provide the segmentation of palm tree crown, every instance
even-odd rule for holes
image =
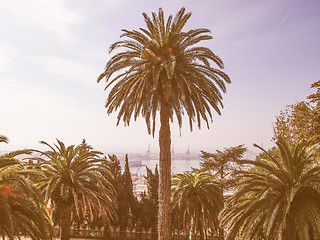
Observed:
[[[108,179],[109,172],[106,164],[100,164],[103,160],[99,158],[101,153],[94,150],[84,142],[77,146],[73,145],[66,147],[63,142],[57,140],[58,144],[53,147],[45,142],[40,142],[49,147],[49,151],[40,152],[43,157],[34,159],[40,161],[40,166],[43,172],[43,176],[39,184],[40,189],[44,192],[46,201],[51,199],[55,207],[60,210],[60,227],[62,228],[61,235],[63,235],[63,230],[70,231],[72,205],[76,210],[76,214],[89,214],[93,219],[93,213],[97,211],[107,216],[106,221],[113,217],[115,209],[114,190]],[[61,236],[62,239],[70,239],[69,233],[66,233],[66,236]]]
[[[212,232],[216,232],[219,226],[218,219],[218,215],[223,206],[223,197],[222,190],[218,181],[216,181],[212,175],[207,172],[186,172],[184,173],[175,175],[172,180],[173,184],[172,203],[172,216],[176,229],[182,230],[186,233],[197,234],[198,232],[202,236],[206,235],[209,228]]]
[[[140,31],[134,31],[123,30],[121,37],[126,37],[127,39],[114,43],[110,48],[110,52],[120,47],[127,49],[116,54],[109,60],[104,71],[100,76],[98,81],[105,77],[107,82],[111,79],[106,88],[116,82],[109,95],[106,105],[109,114],[120,107],[118,118],[118,124],[121,119],[128,125],[133,114],[135,120],[141,112],[147,123],[149,133],[151,132],[150,125],[150,119],[153,123],[153,134],[155,130],[155,116],[160,107],[161,103],[165,102],[170,105],[170,115],[172,120],[174,112],[181,127],[182,121],[181,115],[186,111],[192,130],[192,122],[196,120],[200,128],[200,119],[203,118],[208,123],[208,119],[212,120],[211,107],[220,114],[219,106],[222,106],[222,97],[220,91],[226,92],[225,82],[230,83],[229,77],[223,72],[210,66],[210,62],[215,63],[219,68],[223,68],[223,61],[207,47],[195,46],[199,41],[212,39],[208,29],[202,28],[186,31],[181,31],[191,15],[182,8],[173,20],[171,14],[165,23],[163,11],[159,9],[158,17],[154,12],[151,20],[144,12],[143,15],[148,29],[140,28]],[[120,72],[117,76],[113,76],[115,72]]]
[[[222,214],[223,222],[228,228],[227,235],[227,239],[235,239],[237,235],[242,239],[268,239],[281,240],[320,239],[320,172],[319,161],[316,157],[319,146],[311,144],[311,141],[301,141],[294,146],[291,146],[285,141],[281,139],[276,143],[278,149],[272,155],[261,148],[264,152],[263,156],[256,161],[238,161],[242,163],[255,165],[251,170],[240,172],[242,179],[234,195],[227,200],[226,207]]]
[[[53,232],[52,223],[43,203],[40,192],[36,189],[34,185],[27,176],[29,171],[24,170],[23,163],[18,160],[15,157],[21,154],[28,154],[32,152],[29,150],[20,150],[12,152],[0,156],[0,235],[4,239],[6,235],[10,239],[15,239],[15,236],[22,234],[30,237],[33,239],[41,239],[48,240],[53,238]],[[8,138],[0,135],[0,142],[8,142]]]

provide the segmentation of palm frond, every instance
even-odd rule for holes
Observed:
[[[111,57],[106,65],[105,70],[98,78],[98,82],[105,78],[107,82],[106,89],[111,88],[106,105],[108,114],[118,110],[118,117],[117,126],[122,119],[125,125],[129,125],[132,114],[135,120],[140,115],[145,118],[148,132],[154,135],[156,115],[160,108],[161,102],[167,102],[170,106],[170,120],[175,115],[178,122],[178,127],[182,126],[182,116],[185,111],[189,118],[190,129],[193,130],[193,122],[197,122],[197,125],[200,129],[202,120],[208,125],[213,120],[212,109],[220,115],[223,107],[221,93],[226,91],[226,83],[231,83],[228,75],[222,71],[213,67],[212,63],[223,69],[223,61],[208,48],[196,45],[201,42],[212,38],[208,29],[202,28],[191,30],[184,32],[182,30],[192,13],[185,13],[185,8],[181,8],[174,18],[171,15],[165,20],[163,9],[159,9],[158,13],[153,12],[151,19],[145,12],[143,15],[147,29],[141,28],[137,31],[122,30],[121,38],[126,38],[111,45],[110,52],[118,48],[123,50]]]

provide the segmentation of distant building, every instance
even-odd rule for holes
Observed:
[[[144,176],[143,176],[136,174],[132,174],[133,190],[133,192],[136,197],[140,197],[141,194],[145,192],[147,192],[147,182]]]

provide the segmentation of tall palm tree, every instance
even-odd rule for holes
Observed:
[[[57,140],[58,144],[51,146],[47,143],[42,141],[41,143],[49,147],[49,151],[38,151],[42,156],[34,159],[38,160],[43,174],[38,187],[44,192],[46,201],[51,200],[53,206],[60,210],[60,226],[61,230],[60,235],[61,240],[69,240],[72,214],[72,208],[74,207],[78,216],[81,214],[88,214],[93,220],[93,212],[101,212],[109,218],[113,218],[115,209],[114,190],[107,177],[109,173],[105,163],[101,165],[100,152],[93,151],[91,146],[89,146],[84,142],[77,146],[72,145],[67,147],[62,141]]]
[[[320,239],[320,171],[319,160],[316,155],[319,150],[319,145],[311,145],[312,140],[308,141],[303,140],[294,146],[290,146],[286,141],[279,139],[277,143],[277,151],[270,153],[259,147],[265,153],[256,161],[239,161],[245,164],[251,164],[255,167],[249,170],[241,172],[242,180],[233,196],[228,199],[222,215],[222,221],[227,228],[227,234],[226,239],[237,239],[237,235],[240,239],[266,239],[281,240]]]
[[[127,126],[132,116],[135,120],[141,114],[145,119],[148,130],[154,137],[157,111],[160,111],[160,119],[159,142],[160,149],[159,164],[160,177],[159,192],[159,239],[170,239],[170,206],[171,184],[171,144],[170,121],[176,116],[179,126],[182,127],[182,117],[186,111],[189,118],[190,129],[192,130],[193,122],[197,122],[199,129],[203,118],[209,128],[209,122],[212,118],[212,107],[219,115],[222,104],[222,98],[221,91],[226,92],[225,83],[230,83],[229,76],[222,71],[212,67],[212,63],[216,64],[219,68],[223,68],[223,61],[208,48],[196,45],[201,41],[211,39],[208,29],[202,28],[184,31],[183,28],[190,17],[192,13],[185,13],[185,8],[181,8],[174,19],[171,15],[165,21],[163,10],[159,9],[158,14],[152,12],[152,19],[143,13],[147,28],[133,31],[123,30],[121,37],[127,38],[111,45],[110,52],[118,48],[125,49],[117,53],[109,60],[103,73],[99,76],[98,81],[105,78],[108,83],[106,89],[113,86],[108,96],[106,107],[109,114],[119,109],[118,118],[118,124],[122,119]]]
[[[215,180],[211,174],[207,172],[200,172],[196,171],[194,172],[187,172],[173,176],[172,182],[173,186],[172,201],[172,216],[175,227],[182,230],[189,235],[190,240],[194,236],[199,233],[202,240],[209,229],[213,232],[217,232],[219,226],[218,215],[223,206],[223,194],[219,182]]]
[[[21,154],[30,154],[31,150],[22,150],[18,151],[12,152],[0,156],[0,236],[6,236],[10,239],[13,239],[20,234],[28,235],[33,239],[52,239],[53,233],[52,223],[41,198],[40,192],[35,188],[33,183],[26,177],[27,173],[24,169],[24,164],[17,159],[15,157]],[[0,135],[0,142],[9,142],[8,138]]]

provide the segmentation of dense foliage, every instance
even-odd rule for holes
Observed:
[[[51,149],[47,151],[38,151],[42,156],[33,158],[39,162],[41,178],[38,183],[39,188],[44,194],[46,203],[51,200],[52,207],[59,209],[60,224],[61,230],[61,240],[70,240],[70,229],[72,221],[72,208],[74,208],[78,217],[88,215],[91,220],[95,214],[104,214],[106,222],[113,218],[116,205],[114,194],[114,189],[106,175],[110,174],[106,165],[100,163],[103,161],[100,157],[101,153],[93,150],[91,146],[87,145],[84,140],[78,147],[73,145],[66,147],[62,141],[57,140],[58,144],[52,146],[45,142],[40,142]]]
[[[207,238],[209,232],[213,233],[217,233],[219,225],[218,215],[223,206],[223,199],[222,190],[218,181],[208,172],[184,172],[186,173],[174,175],[172,180],[173,184],[172,205],[172,216],[174,228],[178,231],[180,231],[191,238],[199,233],[201,239]]]
[[[244,154],[248,149],[242,145],[238,145],[238,146],[226,148],[222,151],[218,150],[212,153],[203,151],[201,151],[200,162],[200,171],[209,171],[220,180],[220,185],[225,192],[229,190],[234,186],[236,179],[235,173],[240,169],[240,165],[236,162],[241,159],[242,159]]]
[[[295,145],[290,145],[285,140],[279,139],[276,144],[278,149],[278,154],[271,155],[262,149],[265,153],[265,158],[261,157],[256,161],[243,160],[238,162],[253,165],[252,169],[238,172],[241,176],[241,180],[235,193],[227,200],[225,208],[222,214],[222,222],[228,229],[226,239],[235,239],[236,235],[240,239],[270,239],[279,240],[320,239],[320,172],[319,159],[317,159],[318,145],[312,145],[312,140],[308,141],[302,140]]]
[[[43,202],[39,191],[34,186],[28,177],[28,172],[24,168],[25,164],[20,161],[16,157],[22,154],[30,154],[30,150],[21,150],[19,151],[11,152],[0,156],[0,235],[4,239],[5,236],[12,240],[17,236],[22,234],[30,237],[33,239],[52,239],[53,235],[53,230],[51,220]],[[0,136],[0,142],[8,143],[8,139],[4,136]]]
[[[320,80],[311,85],[311,88],[316,88],[316,93],[312,94],[306,97],[310,100],[308,101],[303,101],[292,104],[286,106],[285,110],[281,111],[277,117],[276,115],[276,120],[273,126],[274,135],[273,140],[275,140],[280,137],[294,143],[296,143],[303,139],[307,140],[313,137],[316,137],[315,141],[319,142],[320,126]]]

